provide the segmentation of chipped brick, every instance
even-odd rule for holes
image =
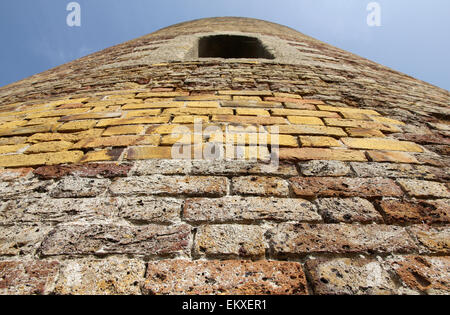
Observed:
[[[232,180],[232,187],[233,193],[241,195],[247,195],[270,196],[276,196],[281,197],[289,195],[289,185],[287,181],[283,179],[275,177],[273,177],[245,176],[247,177],[234,177]]]
[[[367,223],[382,223],[383,221],[381,215],[377,212],[372,204],[368,200],[356,197],[357,198],[323,198],[315,201],[319,212],[327,223],[336,223],[343,222],[350,223],[354,222]]]

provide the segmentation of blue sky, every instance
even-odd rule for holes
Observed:
[[[263,19],[289,26],[303,33],[443,88],[450,90],[450,63],[448,59],[450,48],[450,0],[377,0],[381,7],[382,27],[368,27],[366,20],[368,13],[365,8],[371,0],[166,0],[77,0],[81,7],[81,27],[68,27],[66,23],[67,12],[66,7],[71,0],[2,0],[0,4],[0,35],[3,43],[0,52],[0,87],[94,52],[138,37],[176,23],[199,18],[219,16],[242,16]]]

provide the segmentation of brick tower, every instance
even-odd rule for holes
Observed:
[[[214,18],[182,23],[102,51],[7,86],[0,89],[0,294],[219,294],[449,294],[449,198],[449,92],[331,46],[280,25],[248,18]],[[175,145],[187,158],[174,158]],[[215,158],[205,158],[208,148]]]

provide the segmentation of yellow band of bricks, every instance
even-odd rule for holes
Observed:
[[[133,91],[98,93],[90,97],[49,101],[38,100],[32,104],[10,104],[10,111],[1,112],[0,117],[3,121],[0,130],[0,167],[17,167],[100,161],[114,161],[118,159],[138,159],[171,158],[170,146],[179,143],[187,145],[214,143],[243,146],[267,145],[268,152],[257,154],[258,158],[267,158],[271,146],[276,144],[282,147],[280,155],[281,159],[313,160],[366,161],[368,156],[371,160],[400,162],[417,160],[406,152],[416,153],[423,152],[423,147],[412,142],[400,141],[390,137],[390,133],[402,133],[403,122],[380,115],[376,110],[331,106],[320,100],[306,99],[297,94],[262,91],[231,90],[199,95],[185,91],[153,92]],[[280,133],[275,144],[266,134]],[[200,131],[193,125],[201,122],[200,137],[193,136]],[[121,148],[126,153],[112,152],[113,148]]]

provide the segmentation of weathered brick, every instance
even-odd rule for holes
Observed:
[[[388,151],[369,151],[367,152],[371,160],[375,162],[384,162],[405,163],[419,163],[417,159],[413,156],[409,154],[404,152]]]
[[[273,116],[301,116],[314,117],[318,118],[319,117],[323,118],[328,117],[339,117],[339,115],[335,113],[331,112],[322,111],[310,110],[287,109],[272,109],[271,112]]]
[[[117,161],[120,157],[125,148],[112,148],[114,149],[109,149],[93,151],[87,152],[83,157],[80,162],[82,163],[86,163],[102,161]]]
[[[127,259],[109,258],[105,260],[83,259],[65,261],[61,267],[61,271],[54,290],[54,294],[71,295],[136,295],[140,294],[140,286],[145,274],[145,262],[134,259]]]
[[[73,145],[73,143],[65,141],[53,141],[51,142],[43,142],[34,144],[29,147],[25,152],[27,154],[40,153],[55,152],[66,151],[70,149]]]
[[[133,222],[144,223],[174,223],[180,221],[180,210],[181,212],[183,202],[181,200],[173,198],[138,197],[116,197],[114,203],[117,207],[119,216]]]
[[[293,136],[287,135],[276,135],[264,133],[250,133],[228,134],[215,133],[210,136],[209,141],[211,142],[226,143],[230,144],[239,145],[276,145],[284,147],[298,147],[297,139]]]
[[[149,135],[145,136],[135,135],[129,135],[127,136],[117,136],[94,138],[90,138],[84,139],[75,144],[74,148],[91,148],[114,147],[123,147],[137,145],[158,145],[161,138],[157,135]]]
[[[320,110],[329,111],[341,112],[350,113],[357,113],[369,115],[380,115],[380,114],[373,110],[367,109],[363,109],[347,107],[338,107],[323,105],[318,105],[318,107]]]
[[[17,151],[25,149],[28,146],[25,144],[17,144],[15,145],[10,145],[0,146],[0,154],[16,153]]]
[[[154,109],[173,108],[178,108],[184,106],[184,103],[182,102],[166,101],[150,102],[149,103],[147,99],[147,102],[139,103],[133,103],[122,106],[122,110],[126,110],[145,109]]]
[[[41,196],[41,194],[46,192],[47,188],[51,183],[48,181],[41,181],[31,176],[29,177],[21,178],[17,180],[11,181],[0,181],[0,199],[11,199],[19,197],[26,198],[37,197]]]
[[[205,123],[209,121],[209,117],[207,116],[194,116],[189,115],[185,116],[175,116],[172,122],[176,124],[192,124],[197,123],[200,121],[203,123]]]
[[[29,154],[10,155],[0,156],[0,167],[27,167],[31,166],[52,165],[67,163],[74,163],[79,162],[83,155],[83,151],[63,151],[65,152],[47,153],[39,154],[35,154],[27,155]]]
[[[188,102],[195,101],[199,101],[203,102],[208,101],[214,101],[227,100],[231,100],[231,96],[221,95],[216,95],[210,94],[212,95],[197,95],[185,96],[177,97],[176,96],[175,101],[190,101]]]
[[[264,231],[260,226],[248,225],[224,224],[226,225],[204,225],[199,227],[195,238],[194,247],[195,253],[200,256],[215,257],[263,257],[265,253]]]
[[[86,138],[100,137],[103,132],[103,129],[90,129],[90,130],[79,132],[66,134],[60,133],[38,133],[28,137],[27,142],[30,143],[48,142],[53,141],[62,141],[75,142],[80,140]]]
[[[347,128],[345,129],[349,136],[354,137],[372,138],[374,137],[379,138],[383,138],[386,136],[379,130],[374,129],[354,128]]]
[[[289,122],[293,124],[304,125],[324,125],[321,119],[316,117],[298,116],[289,116],[287,117],[289,121]]]
[[[148,109],[146,110],[138,110],[128,111],[124,117],[125,118],[141,117],[152,116],[156,116],[160,114],[162,110],[158,109]]]
[[[299,164],[301,171],[304,176],[321,176],[319,177],[328,176],[346,176],[351,175],[351,170],[349,164],[344,162],[336,161],[316,160],[305,162]]]
[[[325,123],[327,126],[344,127],[358,128],[367,129],[375,129],[383,131],[394,132],[402,132],[399,128],[392,125],[387,125],[380,123],[371,121],[359,120],[348,119],[328,118],[324,118]],[[362,140],[364,139],[359,139]]]
[[[283,256],[300,255],[304,255],[318,253],[331,253],[335,254],[350,253],[378,253],[378,254],[395,252],[406,253],[416,250],[416,246],[405,229],[403,227],[384,225],[365,225],[343,224],[304,224],[282,223],[268,232],[270,248],[274,254]]]
[[[179,91],[175,91],[177,92],[152,92],[138,93],[136,96],[136,98],[144,99],[149,98],[171,98],[185,96],[189,96],[189,92]]]
[[[347,161],[367,161],[367,160],[363,151],[334,149],[310,148],[281,148],[279,151],[279,156],[280,160],[298,161],[317,160],[324,160]]]
[[[450,279],[449,275],[450,265],[450,257],[435,257],[413,256],[395,256],[387,258],[385,266],[399,278],[404,289],[399,289],[400,293],[409,294],[425,293],[432,295],[448,295],[450,292]]]
[[[27,115],[27,119],[39,118],[52,117],[60,117],[74,115],[85,113],[90,109],[88,108],[78,108],[76,109],[58,109],[54,110],[40,111],[33,113],[31,113]]]
[[[371,120],[372,118],[374,121],[386,124],[390,124],[397,125],[405,126],[406,124],[398,120],[374,115],[376,116],[371,116]]]
[[[270,116],[270,113],[266,110],[262,109],[244,108],[237,108],[236,111],[237,115],[248,116]]]
[[[450,198],[450,193],[448,187],[443,183],[434,182],[421,180],[403,179],[398,179],[397,181],[408,194],[412,196],[420,198],[431,197]]]
[[[294,176],[298,174],[294,165],[290,164],[268,164],[251,161],[227,160],[222,161],[212,160],[192,160],[192,174],[201,175],[256,175],[287,176]]]
[[[245,101],[239,100],[241,101],[222,101],[221,104],[222,107],[238,107],[261,108],[265,108],[263,109],[270,108],[279,108],[283,107],[281,102],[261,101],[257,102],[255,101]]]
[[[14,129],[8,128],[4,128],[4,126],[1,127],[3,127],[0,131],[0,136],[20,136],[31,135],[37,133],[44,133],[51,132],[53,127],[53,125],[38,125],[34,126],[30,126],[13,128]]]
[[[253,262],[249,261],[229,260],[221,261],[217,260],[203,261],[169,260],[154,262],[149,262],[146,275],[146,279],[142,289],[144,293],[153,295],[158,294],[175,294],[204,295],[208,294],[251,295],[300,295],[308,293],[306,279],[300,263],[294,262],[262,261]]]
[[[51,231],[52,227],[48,225],[44,225],[40,223],[35,222],[27,225],[22,224],[18,224],[11,226],[0,226],[0,256],[13,256],[34,255],[40,244],[48,233]]]
[[[159,124],[168,123],[170,119],[170,117],[166,116],[161,116],[157,117],[152,117],[132,118],[126,119],[126,118],[104,119],[100,120],[97,124],[97,127],[103,127],[114,126],[123,125],[144,124]]]
[[[170,255],[187,253],[191,231],[191,227],[185,224],[174,226],[155,225],[135,226],[108,224],[89,224],[70,224],[58,225],[45,239],[41,244],[40,251],[43,256],[63,255],[116,254],[157,255]]]
[[[91,129],[96,125],[97,121],[93,120],[95,121],[85,120],[87,121],[73,121],[65,123],[58,127],[56,130],[63,133],[66,132],[74,132],[83,131]]]
[[[45,166],[37,168],[33,173],[37,175],[41,178],[46,179],[55,179],[60,178],[67,175],[71,175],[81,177],[102,177],[106,178],[121,177],[127,176],[130,171],[132,166],[128,164],[102,163],[102,164],[97,163],[88,164],[76,165],[77,164],[67,165]]]
[[[239,223],[252,222],[261,220],[309,222],[320,221],[321,217],[317,213],[313,204],[305,200],[297,199],[246,197],[234,196],[229,196],[217,199],[198,198],[186,200],[183,212],[183,219],[189,222],[211,222],[218,223],[235,222]]]
[[[172,159],[172,147],[154,147],[148,146],[146,147],[133,147],[129,148],[126,155],[126,159],[131,160],[135,160],[158,159]]]
[[[136,176],[151,175],[157,175],[155,174],[164,175],[183,175],[191,173],[192,165],[193,161],[189,160],[182,160],[160,159],[149,160],[137,161],[133,164],[133,168],[130,175]],[[213,174],[199,173],[206,175],[211,175]]]
[[[145,131],[145,127],[141,125],[125,125],[121,126],[116,126],[107,128],[103,133],[102,136],[106,136],[125,135],[135,135],[140,134]]]
[[[410,142],[406,142],[390,139],[366,138],[342,138],[341,141],[346,145],[351,148],[361,149],[378,150],[402,151],[411,152],[423,152],[423,149],[418,145],[414,143]]]
[[[93,197],[98,196],[105,192],[111,181],[108,179],[84,178],[77,177],[73,176],[69,176],[61,179],[50,191],[50,196],[54,198],[63,198],[86,197]]]
[[[31,224],[37,222],[65,222],[77,220],[84,220],[109,219],[117,216],[117,207],[113,198],[81,198],[75,201],[69,198],[65,199],[39,198],[9,200],[2,208],[2,212],[0,217],[3,224],[26,223]]]
[[[358,177],[384,177],[397,178],[408,177],[417,178],[415,177],[432,179],[436,176],[426,169],[421,169],[414,165],[408,164],[377,163],[350,163],[353,169]]]
[[[279,117],[264,117],[244,116],[222,115],[213,115],[212,120],[214,122],[224,122],[244,124],[248,124],[269,125],[276,125],[281,124],[279,125],[287,124],[287,122],[285,118]]]
[[[444,199],[442,200],[424,200],[406,201],[394,199],[387,199],[379,201],[379,205],[383,212],[387,223],[392,224],[396,224],[415,223],[419,224],[424,222],[428,224],[439,223],[450,223],[450,209],[449,200]]]
[[[342,143],[335,139],[331,137],[321,136],[300,136],[300,141],[302,145],[302,147],[341,147]]]
[[[28,137],[9,137],[5,138],[0,138],[0,145],[16,145],[21,144],[26,142],[27,138]]]
[[[422,247],[422,252],[428,253],[441,254],[450,254],[450,230],[449,226],[437,227],[433,227],[426,225],[417,225],[410,228],[411,233],[412,233]]]
[[[232,180],[232,191],[234,194],[245,195],[269,196],[273,196],[284,197],[289,195],[289,186],[288,182],[284,179],[273,177],[247,176],[243,177],[234,177]]]
[[[290,180],[295,194],[300,197],[377,197],[402,196],[403,194],[402,190],[392,180],[383,178],[346,178],[324,177],[309,177],[307,178],[293,178]]]
[[[181,194],[192,196],[222,196],[227,193],[228,181],[227,177],[199,176],[176,176],[153,175],[151,176],[147,176],[120,178],[113,183],[110,187],[111,192],[115,195],[134,195],[138,194],[143,195],[183,195]]]
[[[271,91],[262,91],[244,90],[220,90],[222,91],[218,91],[218,95],[223,95],[250,96],[271,96],[273,95]]]
[[[325,135],[334,136],[344,137],[347,135],[342,128],[322,126],[310,125],[281,125],[274,128],[269,128],[269,130],[272,134],[274,132],[282,134],[308,135],[318,135],[327,136]]]
[[[343,258],[331,259],[322,258],[318,259],[312,259],[307,261],[305,266],[309,273],[315,294],[326,295],[384,295],[396,293],[396,285],[394,281],[378,261],[369,259],[359,258],[352,259],[348,258]]]
[[[353,198],[323,198],[315,201],[319,212],[327,223],[336,223],[343,222],[350,223],[354,222],[367,223],[374,223],[372,222],[380,223],[384,221],[380,214],[376,211],[374,207],[368,200],[357,197]]]
[[[177,115],[175,116],[184,115],[195,115],[199,116],[218,115],[233,115],[233,110],[228,108],[168,108],[170,109],[165,109],[163,113],[165,115]]]
[[[50,294],[52,291],[58,276],[59,270],[59,263],[55,261],[23,260],[19,261],[15,260],[0,261],[0,295],[39,295]]]
[[[254,102],[262,101],[261,97],[257,96],[233,96],[233,100],[236,101],[256,101]]]
[[[31,172],[33,171],[33,168],[19,168],[17,169],[0,169],[0,181],[4,182],[9,181],[17,181],[23,179],[28,179],[32,177],[33,176]]]

